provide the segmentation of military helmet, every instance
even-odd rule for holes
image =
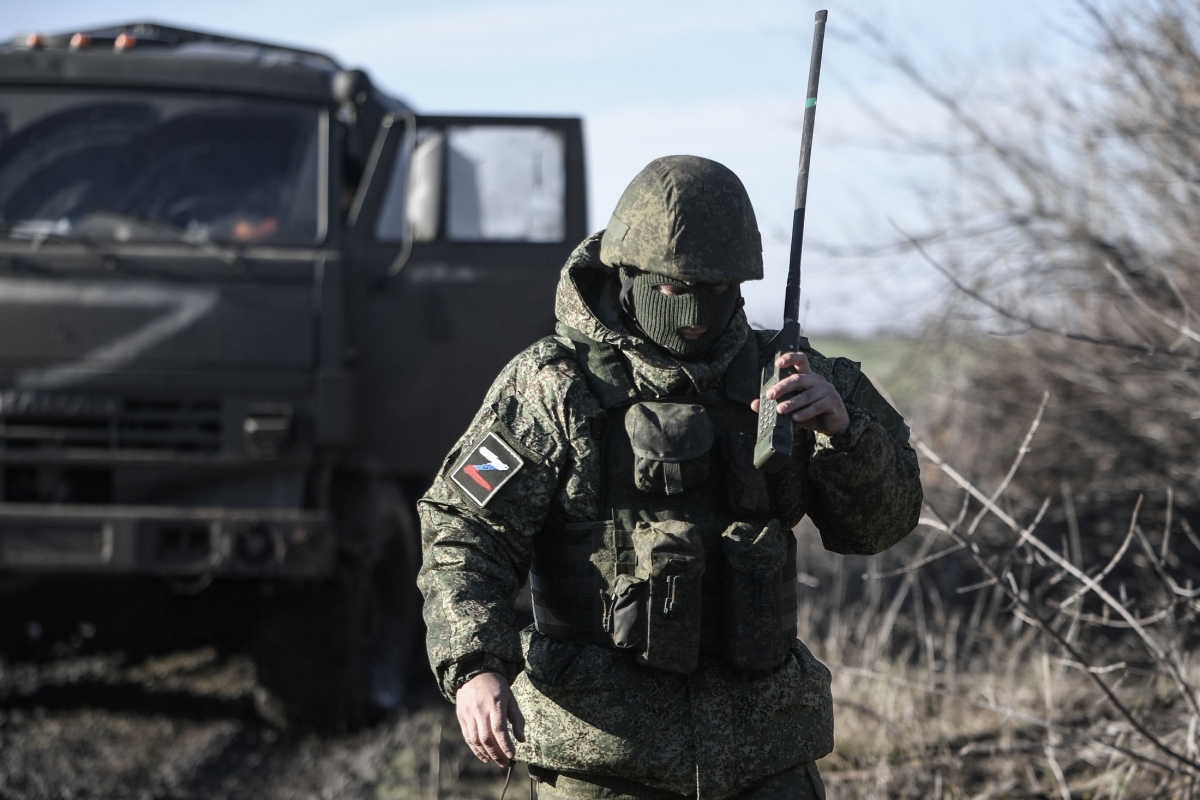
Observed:
[[[743,184],[733,172],[718,162],[696,156],[678,155],[655,159],[632,180],[619,200],[601,240],[600,260],[609,266],[633,268],[691,283],[734,283],[763,278],[762,244],[752,206]]]

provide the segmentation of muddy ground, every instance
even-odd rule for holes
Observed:
[[[0,661],[0,798],[252,798],[262,800],[301,798],[378,798],[382,800],[499,797],[505,773],[478,763],[462,745],[451,707],[435,693],[431,679],[418,683],[408,708],[391,721],[354,734],[333,736],[283,729],[265,720],[256,710],[254,670],[248,658],[203,648],[133,662],[120,654],[74,655],[25,662]],[[507,798],[528,797],[527,777],[515,773]]]

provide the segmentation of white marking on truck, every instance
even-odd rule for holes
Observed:
[[[113,370],[134,360],[141,354],[208,314],[217,304],[219,291],[212,288],[188,288],[135,284],[114,285],[97,283],[65,284],[16,279],[0,279],[0,302],[28,304],[71,304],[83,307],[112,307],[163,308],[166,313],[143,326],[87,353],[75,361],[46,368],[26,369],[17,374],[16,387],[28,389],[52,389],[83,380],[89,372]]]

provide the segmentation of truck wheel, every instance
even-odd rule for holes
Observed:
[[[327,581],[301,588],[278,587],[262,598],[253,649],[260,687],[270,695],[259,699],[264,715],[276,721],[338,731],[353,730],[378,721],[397,708],[405,696],[405,679],[418,628],[420,603],[415,581],[420,559],[419,539],[412,508],[399,488],[390,483],[375,482],[362,493],[362,505],[352,502],[347,505],[360,510],[346,515],[344,526],[358,530],[338,531],[342,541],[354,544],[342,550],[336,574]]]

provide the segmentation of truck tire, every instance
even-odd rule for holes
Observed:
[[[397,709],[405,697],[406,677],[419,626],[420,600],[415,581],[420,559],[419,535],[412,507],[398,486],[390,482],[372,481],[361,494],[362,505],[352,501],[340,525],[357,529],[339,531],[339,540],[350,545],[341,549],[336,574],[329,580],[303,587],[275,587],[262,597],[252,649],[260,687],[268,696],[259,698],[260,710],[274,722],[333,731],[351,731],[376,722]]]

